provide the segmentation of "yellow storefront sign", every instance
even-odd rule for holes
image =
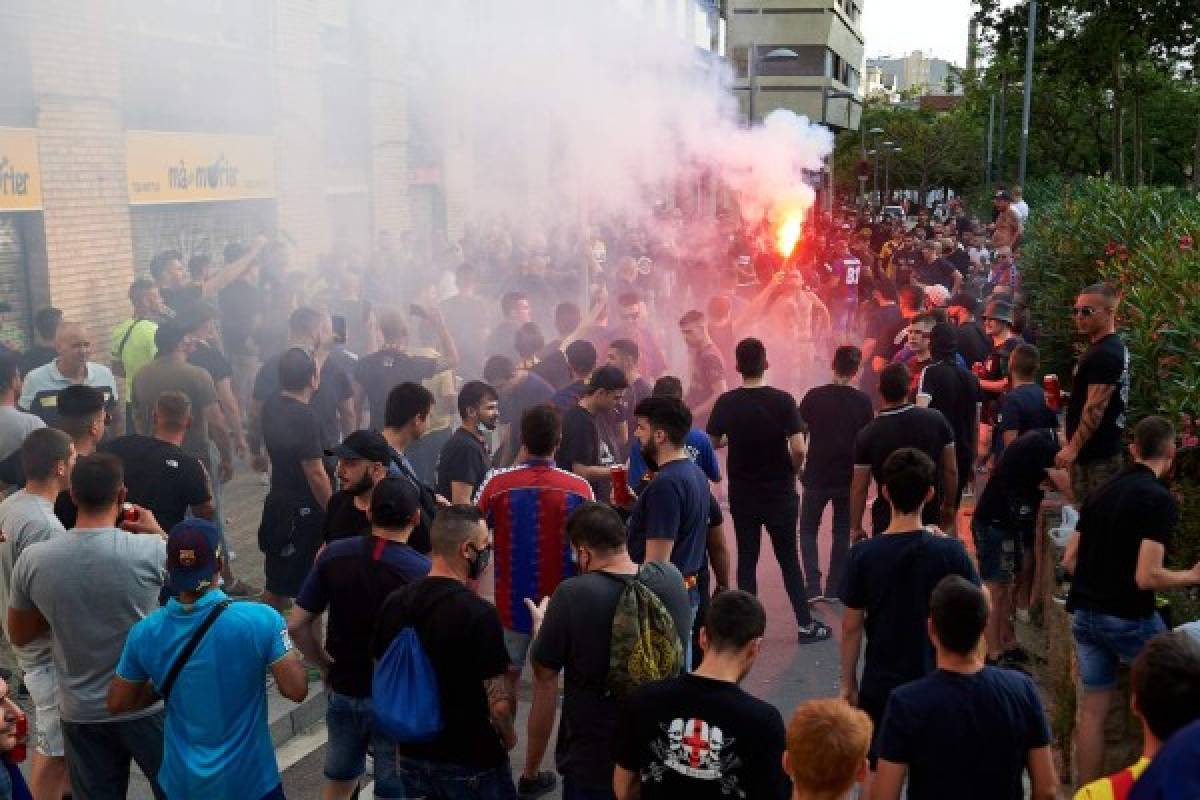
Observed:
[[[273,197],[275,193],[274,143],[270,137],[171,132],[127,131],[126,136],[129,203],[134,205],[229,200]]]
[[[36,131],[29,129],[0,127],[0,211],[15,211],[38,210],[42,208],[42,200],[38,159]]]

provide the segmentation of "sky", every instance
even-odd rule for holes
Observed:
[[[863,21],[866,54],[868,58],[891,55],[899,57],[916,49],[965,67],[967,29],[972,10],[971,0],[864,0]]]

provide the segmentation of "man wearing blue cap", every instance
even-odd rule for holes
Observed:
[[[298,703],[307,695],[306,673],[294,653],[282,616],[269,606],[256,603],[232,603],[218,586],[222,559],[218,529],[206,519],[188,519],[172,527],[166,542],[168,587],[177,596],[131,628],[106,699],[109,711],[115,715],[148,706],[163,696],[166,708],[165,745],[158,781],[169,798],[268,800],[284,797],[267,723],[264,672],[268,667],[282,695]]]

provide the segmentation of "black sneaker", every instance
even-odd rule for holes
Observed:
[[[548,794],[556,787],[557,779],[554,773],[549,771],[540,771],[533,778],[519,777],[517,791],[520,800],[534,800]]]
[[[832,629],[821,621],[814,620],[807,626],[802,626],[798,628],[797,639],[799,644],[803,644],[814,643],[827,640],[832,637]]]
[[[999,660],[1011,663],[1020,664],[1027,664],[1030,660],[1029,653],[1019,646],[1016,646],[1005,651],[999,656]]]

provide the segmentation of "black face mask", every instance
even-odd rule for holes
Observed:
[[[478,581],[490,563],[492,551],[492,545],[487,545],[483,549],[475,551],[474,557],[468,560],[468,579]]]

